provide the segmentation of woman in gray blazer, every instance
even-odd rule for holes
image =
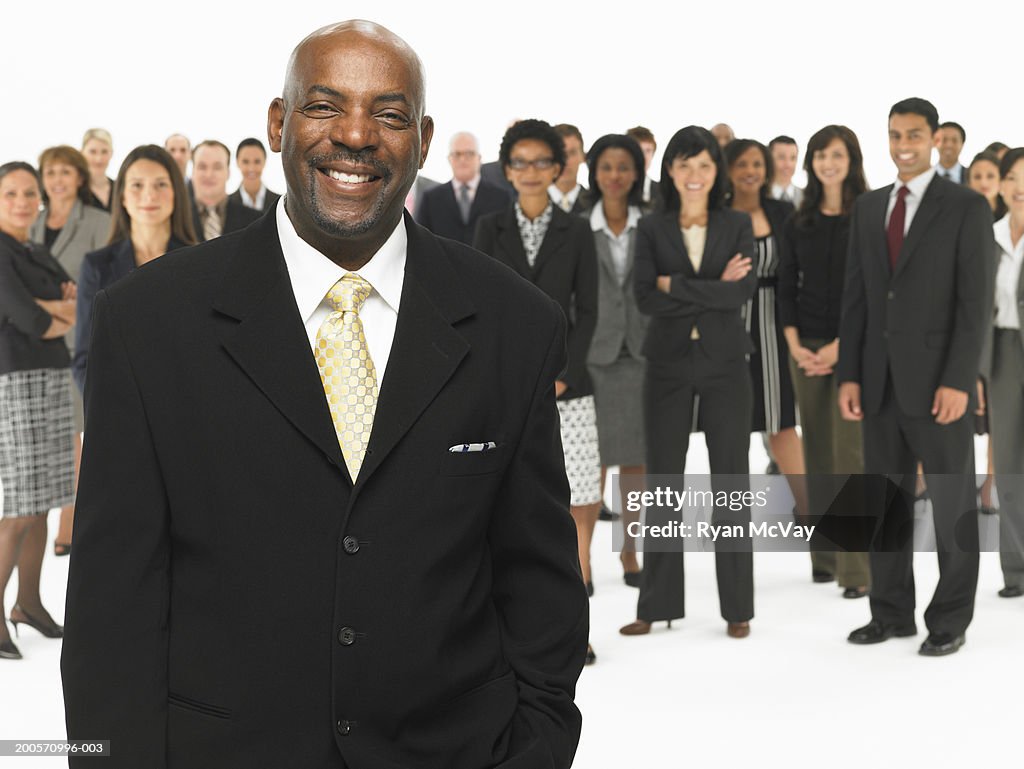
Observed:
[[[641,487],[645,467],[642,392],[645,364],[641,351],[649,320],[637,308],[633,285],[637,225],[640,219],[644,176],[643,154],[638,142],[626,135],[609,134],[598,139],[588,152],[589,186],[594,204],[589,216],[598,261],[598,311],[597,322],[587,361],[594,391],[601,462],[601,486],[603,490],[608,466],[619,466],[623,537],[620,555],[626,584],[639,588],[640,568],[637,560],[635,539],[627,534],[629,523],[639,520],[639,512],[631,512],[625,503],[629,489]]]
[[[71,277],[77,281],[85,254],[107,244],[110,228],[110,215],[86,204],[91,198],[88,163],[79,151],[66,144],[45,149],[39,157],[39,171],[42,178],[44,208],[30,229],[30,238],[32,242],[46,245],[51,254]],[[55,554],[64,556],[69,552],[74,505],[63,506],[54,546]],[[72,388],[75,435],[75,460],[76,474],[81,455],[81,433],[84,428],[82,399],[76,388]],[[74,331],[69,331],[64,339],[70,352],[74,352]]]
[[[1005,587],[998,594],[1004,598],[1024,596],[1024,327],[1021,322],[1024,307],[1024,148],[1016,148],[1007,152],[1000,163],[1000,192],[1009,212],[993,225],[997,257],[993,325],[983,358],[983,370],[987,374],[990,415],[990,431],[993,447],[996,482],[999,498],[1000,536],[1000,555]]]

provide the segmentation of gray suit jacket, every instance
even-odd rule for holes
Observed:
[[[607,365],[617,360],[624,343],[633,359],[643,360],[642,348],[650,318],[641,313],[637,307],[633,285],[633,278],[636,244],[636,229],[630,231],[625,278],[620,286],[607,235],[600,231],[593,232],[598,264],[598,311],[597,322],[587,360],[588,364]]]
[[[992,372],[992,360],[995,324],[995,306],[992,307],[993,319],[988,328],[983,345],[980,372],[986,379],[990,379]],[[998,237],[996,237],[992,270],[995,275],[998,271],[999,265],[1005,251],[1009,256],[1012,243],[1004,242]],[[1024,268],[1018,274],[1017,293],[1017,307],[1019,316],[1024,318]],[[1021,341],[1024,346],[1024,326],[1020,330]]]
[[[78,282],[85,255],[106,245],[109,237],[111,217],[109,213],[76,201],[66,223],[49,251],[74,281]],[[48,211],[44,208],[30,229],[30,240],[35,243],[43,244],[45,240],[45,230]],[[70,351],[74,349],[74,330],[73,329],[64,337]]]

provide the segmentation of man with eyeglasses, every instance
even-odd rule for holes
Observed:
[[[436,234],[471,245],[477,221],[482,215],[503,209],[512,201],[507,191],[481,178],[481,161],[478,142],[473,133],[459,132],[450,139],[448,159],[452,169],[453,177],[451,181],[426,191],[414,213],[416,221]]]

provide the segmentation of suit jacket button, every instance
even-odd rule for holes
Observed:
[[[346,536],[343,540],[343,549],[348,554],[354,554],[358,552],[360,548],[358,540],[351,536]]]
[[[350,721],[346,720],[339,720],[336,725],[336,729],[340,736],[347,736],[351,733],[352,725]]]
[[[345,646],[351,646],[355,640],[355,631],[349,627],[344,627],[339,631],[338,638],[340,643]]]

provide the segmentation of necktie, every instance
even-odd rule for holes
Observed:
[[[906,213],[906,198],[909,193],[907,186],[901,186],[897,193],[897,200],[891,213],[887,229],[887,238],[890,267],[894,271],[904,239],[904,233]]]
[[[219,237],[222,233],[222,225],[215,206],[205,206],[206,216],[203,227],[204,240],[211,240]]]
[[[567,212],[571,212],[573,204],[568,195],[564,195],[561,200],[559,205],[563,211]]]
[[[362,464],[371,433],[378,393],[376,374],[358,312],[373,288],[358,274],[346,273],[329,291],[326,297],[333,310],[319,328],[316,338],[316,359],[339,444],[354,483]]]
[[[462,220],[465,225],[469,223],[471,203],[469,192],[469,188],[467,184],[461,184],[459,192],[459,198],[458,202]]]

